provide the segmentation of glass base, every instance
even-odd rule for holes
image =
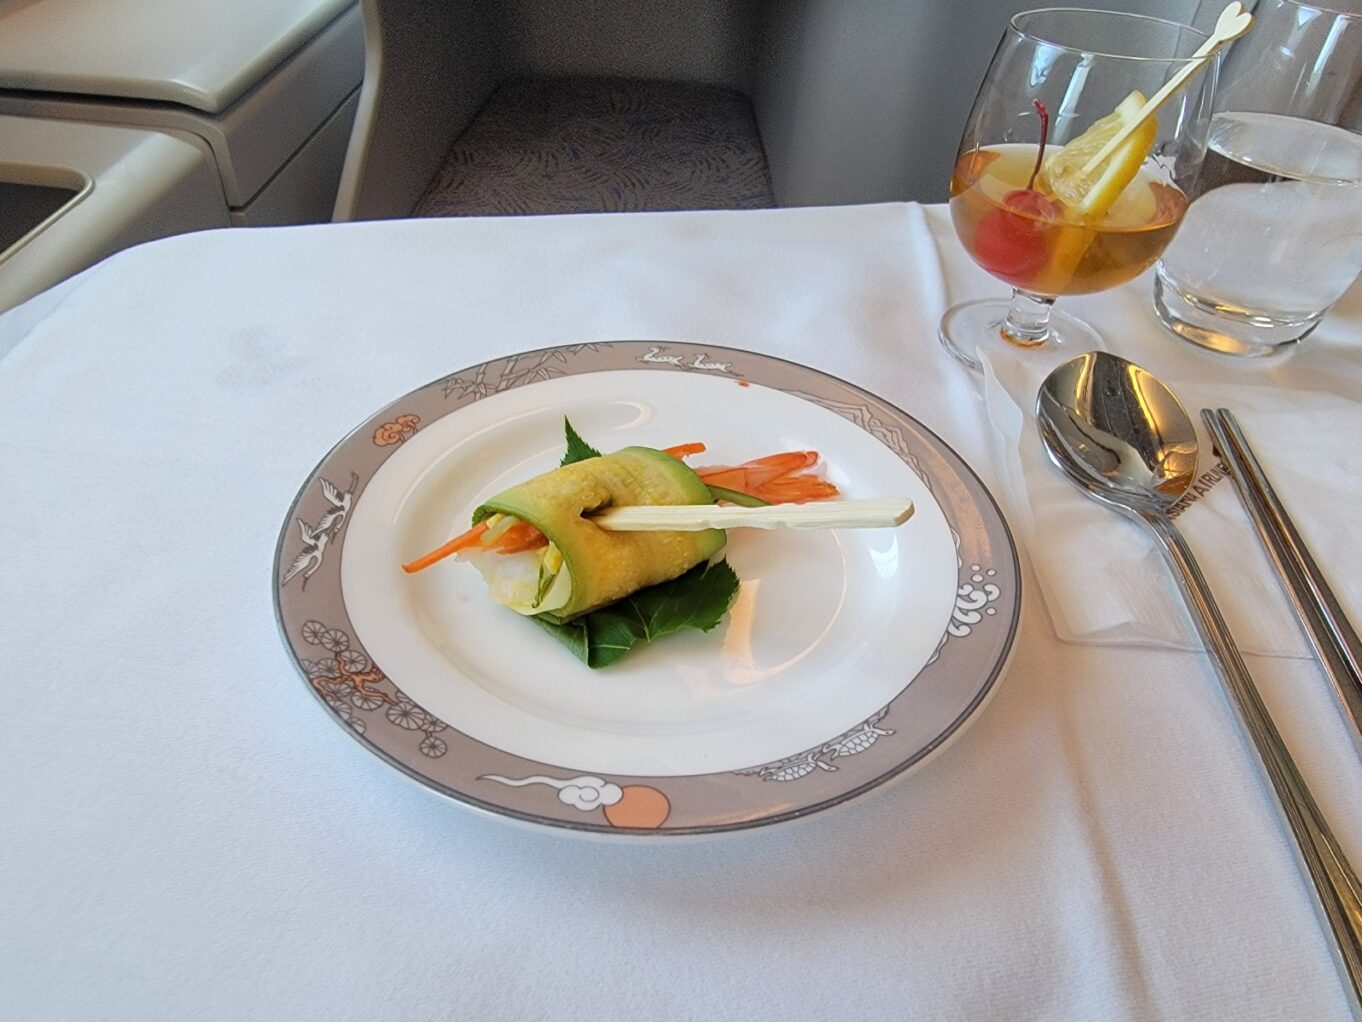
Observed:
[[[1038,337],[1022,339],[1003,330],[1012,303],[1004,299],[981,299],[958,304],[947,309],[940,322],[937,336],[947,352],[975,372],[981,372],[980,351],[1045,351],[1048,360],[1054,362],[1086,352],[1104,348],[1101,336],[1083,321],[1057,310],[1050,309],[1045,330]]]
[[[1161,266],[1155,276],[1154,303],[1156,313],[1165,326],[1177,336],[1201,347],[1224,354],[1254,357],[1278,355],[1291,350],[1317,326],[1323,314],[1304,317],[1278,318],[1212,302],[1178,288],[1165,274]]]

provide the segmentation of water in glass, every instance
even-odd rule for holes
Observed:
[[[1213,119],[1199,195],[1187,213],[1181,231],[1161,261],[1157,282],[1157,300],[1161,306],[1190,306],[1192,311],[1240,322],[1244,328],[1218,342],[1242,353],[1267,352],[1305,336],[1362,271],[1362,137],[1339,127],[1279,114],[1237,112],[1219,114]],[[1221,333],[1213,323],[1207,331]]]

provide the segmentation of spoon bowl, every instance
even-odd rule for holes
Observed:
[[[1110,504],[1160,510],[1170,507],[1190,486],[1196,475],[1198,443],[1193,419],[1166,385],[1142,368],[1107,352],[1091,352],[1062,363],[1045,379],[1037,400],[1037,415],[1043,441],[1051,460],[1092,495]]]
[[[1244,736],[1254,750],[1263,775],[1296,842],[1300,863],[1311,882],[1335,940],[1335,950],[1358,1007],[1362,1010],[1362,884],[1348,862],[1269,715],[1192,552],[1166,513],[1196,477],[1198,446],[1193,420],[1169,389],[1148,371],[1107,352],[1092,352],[1064,362],[1045,379],[1037,397],[1037,418],[1042,441],[1052,461],[1090,496],[1144,523],[1160,542]]]

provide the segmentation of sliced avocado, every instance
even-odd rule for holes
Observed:
[[[723,529],[698,532],[609,532],[596,527],[587,516],[610,506],[712,504],[711,492],[690,467],[665,452],[643,447],[629,447],[611,454],[566,465],[496,494],[474,512],[473,524],[498,511],[532,523],[561,551],[571,579],[572,593],[564,604],[555,608],[555,618],[564,621],[625,597],[639,589],[673,579],[721,550],[727,539]]]

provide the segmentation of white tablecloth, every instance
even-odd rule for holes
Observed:
[[[1346,1019],[1347,1001],[1291,849],[1201,654],[1059,642],[1041,600],[1028,600],[1012,668],[982,716],[948,751],[897,785],[788,828],[671,846],[588,843],[478,817],[412,784],[358,747],[321,712],[280,647],[268,584],[279,523],[300,482],[335,440],[390,399],[461,366],[518,349],[601,338],[678,338],[769,351],[832,372],[898,403],[950,442],[998,493],[993,434],[975,380],[938,348],[933,326],[946,301],[1000,290],[962,255],[941,209],[886,205],[830,209],[385,223],[208,233],[160,241],[117,256],[1,321],[0,404],[0,651],[5,688],[0,759],[0,999],[9,1018],[972,1019]],[[1356,289],[1302,351],[1272,366],[1228,361],[1169,340],[1151,318],[1147,278],[1111,294],[1069,302],[1126,354],[1175,381],[1215,380],[1362,395],[1362,294]],[[1362,764],[1321,673],[1311,660],[1251,657],[1250,669],[1353,861],[1362,863]],[[1337,573],[1362,572],[1358,550]]]

